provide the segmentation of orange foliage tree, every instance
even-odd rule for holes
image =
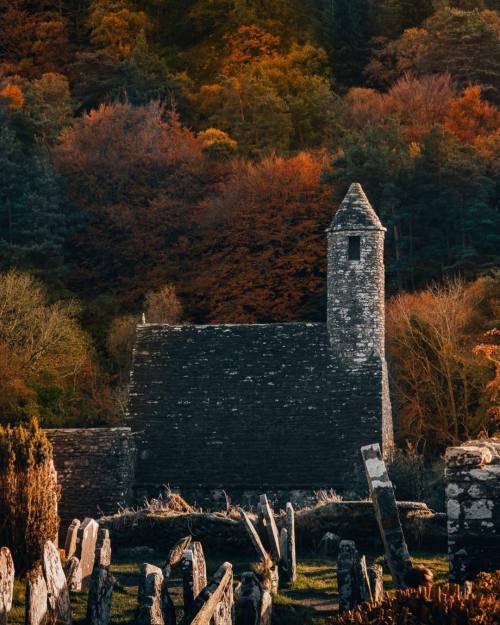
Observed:
[[[489,406],[489,400],[484,390],[491,376],[491,365],[480,355],[489,350],[482,347],[474,349],[478,334],[491,317],[498,298],[500,284],[497,277],[480,279],[469,285],[457,280],[416,293],[398,295],[389,302],[387,313],[388,354],[397,409],[397,427],[399,439],[411,442],[418,450],[428,453],[441,452],[447,446],[457,444],[482,432],[493,433],[495,426]]]
[[[252,322],[281,321],[321,317],[323,313],[322,298],[325,282],[326,244],[324,230],[332,217],[333,209],[329,187],[319,181],[326,164],[323,154],[302,153],[290,159],[273,156],[254,164],[241,162],[235,163],[232,174],[219,194],[211,198],[199,211],[198,220],[201,229],[199,246],[196,252],[199,261],[189,275],[192,283],[190,300],[193,309],[199,317],[221,322]]]
[[[62,134],[59,144],[54,151],[56,165],[66,179],[70,196],[75,204],[87,217],[85,226],[73,244],[78,269],[73,276],[74,284],[93,294],[107,291],[127,302],[139,302],[146,291],[177,280],[187,261],[188,234],[193,235],[193,213],[198,203],[219,184],[227,165],[219,161],[205,157],[202,144],[193,134],[181,125],[176,115],[168,112],[156,101],[144,107],[135,107],[127,103],[104,105],[84,116]]]

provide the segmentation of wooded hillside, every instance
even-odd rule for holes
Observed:
[[[135,322],[145,309],[149,320],[197,322],[261,322],[325,319],[326,226],[351,181],[360,181],[387,228],[386,258],[388,295],[410,292],[403,305],[416,307],[405,322],[400,298],[390,304],[394,363],[421,362],[417,345],[401,338],[435,306],[437,291],[424,290],[458,277],[465,280],[462,316],[456,325],[465,338],[456,346],[435,347],[460,362],[457,376],[441,363],[417,407],[412,389],[416,368],[397,368],[396,382],[403,435],[411,437],[412,423],[431,418],[433,393],[440,387],[454,406],[455,431],[439,435],[438,446],[493,427],[500,363],[498,342],[500,239],[500,5],[493,0],[0,0],[0,260],[2,300],[0,306],[0,421],[36,415],[46,424],[98,424],[120,419]],[[425,340],[437,329],[419,327]],[[422,425],[417,443],[430,432]],[[459,287],[447,284],[441,297]]]

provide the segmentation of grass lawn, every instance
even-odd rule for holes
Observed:
[[[337,610],[337,595],[336,564],[335,560],[322,560],[311,557],[299,558],[297,579],[293,586],[282,589],[275,599],[274,611],[277,622],[289,625],[322,625],[327,617]],[[165,555],[157,553],[139,556],[134,551],[122,550],[113,555],[112,571],[117,581],[113,596],[113,604],[111,620],[112,625],[119,625],[133,622],[137,599],[139,571],[143,560],[161,566]],[[426,564],[434,573],[437,583],[443,583],[447,580],[448,562],[445,554],[414,553],[413,557],[416,564]],[[17,579],[13,609],[9,616],[9,625],[24,625],[24,584]],[[75,625],[83,624],[85,620],[87,591],[73,593],[72,598]],[[174,576],[170,584],[173,601],[178,608],[178,621],[182,615],[182,594],[181,581],[178,576]],[[249,570],[249,560],[233,558],[227,558],[232,562],[236,579],[243,572]],[[207,560],[208,575],[212,574],[226,558],[222,557]],[[390,576],[387,572],[384,576],[385,587],[389,592],[392,588]],[[382,562],[382,556],[377,557],[368,557],[368,563]]]

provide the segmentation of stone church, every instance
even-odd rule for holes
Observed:
[[[388,450],[392,443],[392,422],[385,353],[384,252],[385,230],[359,184],[352,184],[327,231],[328,264],[327,291],[327,323],[297,323],[202,325],[159,325],[145,323],[139,326],[134,353],[127,424],[134,430],[137,449],[135,497],[156,495],[166,485],[199,504],[229,495],[232,500],[249,504],[260,491],[282,498],[303,499],[318,490],[331,489],[345,496],[361,495],[365,489],[359,447],[379,441]]]

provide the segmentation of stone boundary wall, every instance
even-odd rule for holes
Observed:
[[[132,503],[132,493],[135,471],[135,440],[130,428],[111,428],[67,429],[50,429],[44,430],[53,446],[55,466],[58,474],[58,481],[62,489],[59,510],[62,532],[66,529],[73,518],[98,517],[103,514],[113,514],[122,506],[126,506]]]
[[[446,467],[445,474],[448,523],[448,548],[450,564],[450,580],[459,583],[472,579],[481,571],[492,571],[500,569],[500,438],[485,440],[477,440],[468,442],[459,447],[448,448],[445,455]]]

